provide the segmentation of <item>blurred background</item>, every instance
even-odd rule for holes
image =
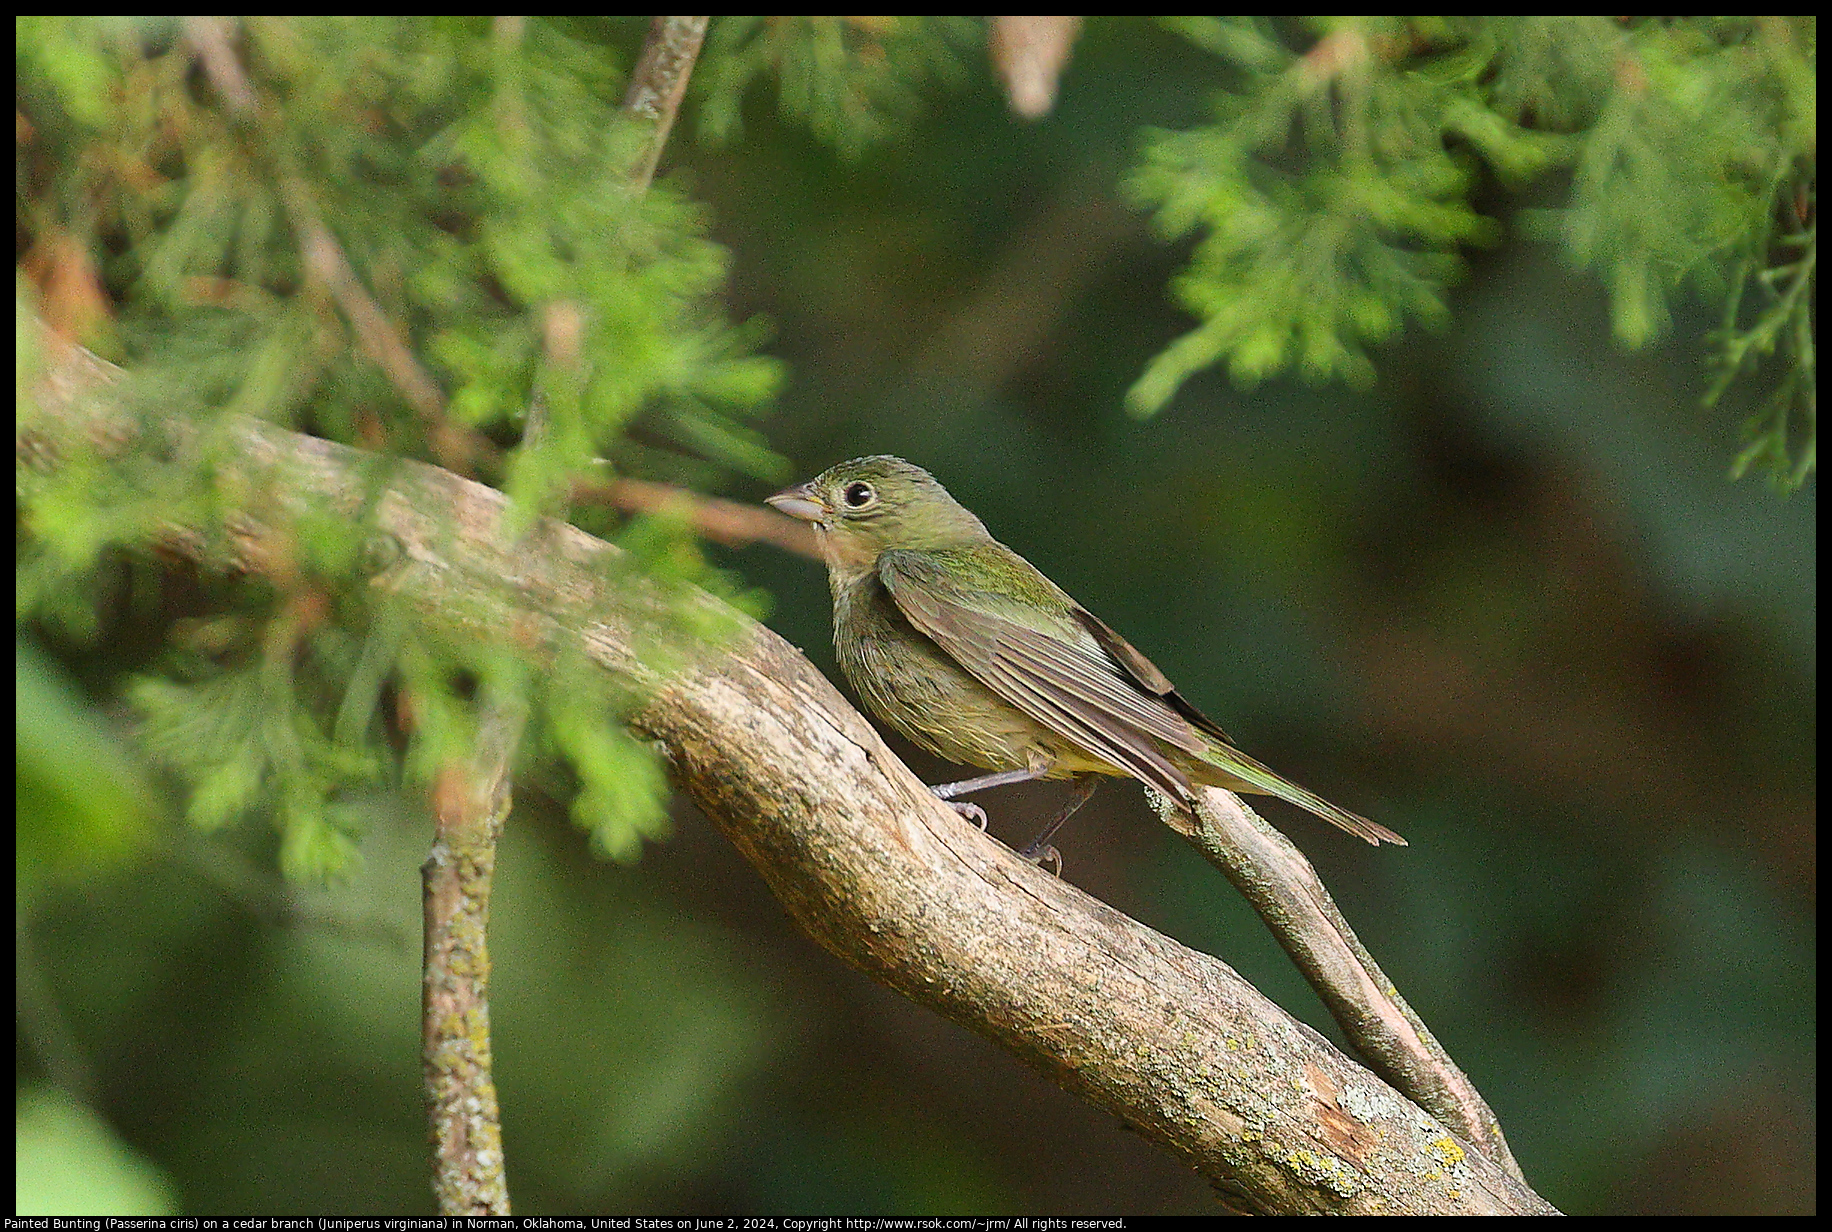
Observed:
[[[1371,390],[1198,375],[1154,418],[1129,416],[1122,399],[1149,359],[1191,326],[1165,290],[1190,248],[1157,241],[1117,189],[1144,128],[1202,119],[1213,72],[1195,50],[1141,22],[1093,21],[1077,45],[1054,113],[1035,123],[1014,118],[992,73],[980,66],[866,159],[846,161],[761,103],[723,147],[677,137],[661,167],[704,203],[732,260],[732,314],[766,319],[790,378],[764,431],[797,480],[860,453],[897,453],[927,467],[993,531],[1146,652],[1248,750],[1296,780],[1407,835],[1411,847],[1371,849],[1276,801],[1261,809],[1309,854],[1368,947],[1495,1108],[1531,1184],[1566,1213],[1803,1214],[1816,1207],[1815,927],[1816,494],[1726,481],[1741,411],[1699,408],[1704,307],[1677,321],[1672,342],[1629,354],[1613,344],[1604,292],[1546,248],[1513,238],[1473,254],[1446,327],[1379,347]],[[684,802],[671,837],[626,866],[601,860],[539,782],[522,784],[497,870],[492,1011],[511,1195],[518,1213],[1215,1213],[1196,1175],[986,1042],[875,985],[799,935],[752,869]],[[21,1198],[103,1186],[183,1213],[430,1213],[418,1058],[419,876],[431,829],[413,810],[381,798],[366,821],[361,872],[324,891],[281,884],[267,826],[172,838],[147,856],[21,901],[16,1067]],[[1120,784],[1104,787],[1059,838],[1067,879],[1148,924],[1230,963],[1286,1009],[1340,1041],[1321,1006],[1228,885]],[[21,745],[92,760],[99,786],[176,817],[83,692],[105,665],[21,645]],[[769,623],[833,676],[824,571],[760,546],[719,555],[722,566],[774,597]],[[994,834],[1020,844],[1055,806],[1060,785],[987,793]],[[892,740],[928,782],[959,776]]]

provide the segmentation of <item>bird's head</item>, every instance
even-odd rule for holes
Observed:
[[[788,515],[812,523],[831,570],[849,576],[873,571],[880,552],[890,549],[936,550],[969,546],[987,541],[990,536],[978,518],[958,503],[926,470],[894,456],[878,455],[841,462],[811,480],[768,497],[767,502]]]

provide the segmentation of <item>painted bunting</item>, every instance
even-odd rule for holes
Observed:
[[[839,463],[814,479],[767,498],[776,509],[812,524],[829,570],[836,654],[843,673],[870,710],[918,746],[946,760],[995,772],[930,789],[945,800],[985,788],[1037,778],[1075,780],[1074,796],[1023,854],[1032,860],[1060,859],[1046,842],[1091,793],[1102,775],[1135,777],[1189,810],[1194,784],[1280,797],[1369,842],[1406,843],[1399,834],[1313,795],[1235,748],[1222,729],[1191,705],[1146,657],[1009,547],[999,542],[926,471],[898,457],[872,456]],[[952,805],[984,826],[984,812],[970,803]]]

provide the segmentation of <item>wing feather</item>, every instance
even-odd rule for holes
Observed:
[[[1186,797],[1190,780],[1156,746],[1154,738],[1197,754],[1208,746],[1189,723],[1156,696],[1140,692],[1106,654],[1043,633],[983,608],[967,606],[945,577],[909,552],[884,552],[879,559],[879,576],[901,613],[967,671],[1029,717],[1091,753],[1179,800]]]
[[[1109,763],[1179,800],[1187,796],[1189,778],[1147,741],[1137,739],[1064,700],[1031,677],[993,665],[987,683],[1026,714]]]

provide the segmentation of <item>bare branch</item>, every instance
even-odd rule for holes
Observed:
[[[524,708],[492,697],[482,708],[476,747],[468,760],[447,765],[434,789],[435,839],[422,871],[424,942],[423,973],[423,1068],[432,1134],[434,1189],[442,1215],[506,1215],[510,1213],[499,1109],[494,1083],[488,993],[491,966],[486,937],[497,844],[510,807],[509,772],[525,721]]]
[[[688,520],[701,535],[728,546],[739,547],[761,542],[816,560],[821,560],[810,526],[763,507],[709,497],[668,485],[633,479],[619,479],[606,484],[579,485],[574,491],[575,502],[602,501],[627,511],[647,513],[676,513]]]
[[[1525,1180],[1508,1147],[1495,1113],[1364,948],[1302,851],[1231,792],[1206,788],[1198,819],[1151,792],[1160,817],[1201,851],[1244,895],[1315,990],[1357,1051],[1385,1078],[1516,1177]]]
[[[988,33],[988,49],[995,66],[1005,82],[1012,111],[1027,119],[1041,119],[1053,108],[1061,77],[1082,24],[1081,16],[1018,15],[992,17]]]
[[[640,194],[652,179],[681,104],[710,19],[706,16],[655,16],[638,62],[632,74],[623,103],[625,110],[651,121],[655,125],[648,144],[631,177],[631,184]]]

